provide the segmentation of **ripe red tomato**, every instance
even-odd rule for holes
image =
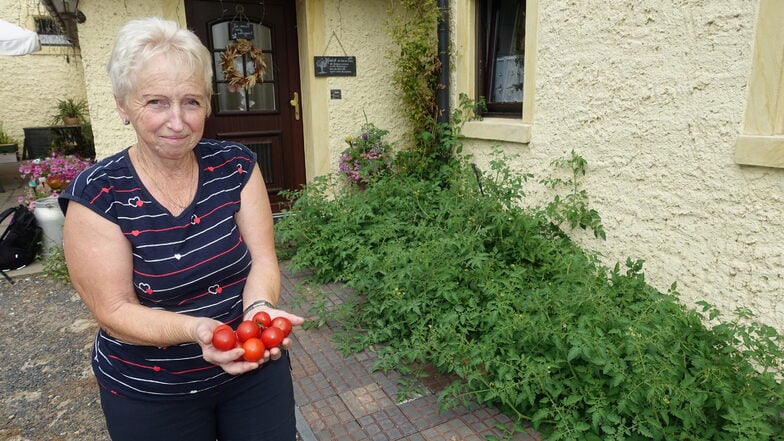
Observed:
[[[237,342],[237,338],[235,333],[230,327],[218,329],[220,326],[213,332],[212,342],[213,346],[219,350],[223,351],[227,351],[232,349],[236,347]]]
[[[231,331],[234,332],[232,328],[227,324],[219,324],[213,331],[214,334],[220,330],[226,329]]]
[[[284,337],[283,332],[280,328],[272,326],[264,329],[261,334],[261,339],[267,349],[276,347],[280,345]]]
[[[292,325],[290,321],[284,317],[280,316],[272,320],[272,326],[281,329],[283,333],[284,338],[288,336],[292,329]]]
[[[259,311],[254,315],[252,320],[257,323],[261,326],[265,328],[270,327],[272,321],[270,315],[265,311]]]
[[[258,338],[260,331],[259,326],[254,321],[246,320],[240,323],[236,331],[236,333],[240,341],[244,343],[246,341],[251,338]]]
[[[247,361],[256,362],[262,359],[264,355],[265,349],[264,343],[259,338],[253,337],[246,340],[242,345],[243,348],[245,352],[242,357]]]

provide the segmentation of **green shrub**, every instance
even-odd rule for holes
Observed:
[[[442,392],[439,402],[446,407],[474,401],[499,407],[514,418],[518,427],[528,420],[550,440],[772,440],[784,437],[784,388],[775,378],[782,375],[782,338],[773,328],[755,323],[746,310],[727,322],[712,305],[702,302],[696,310],[681,305],[675,285],[663,293],[646,284],[642,261],[632,259],[608,269],[594,255],[572,242],[560,226],[590,228],[598,238],[605,234],[597,213],[588,207],[588,195],[578,187],[585,160],[574,154],[553,164],[567,170],[568,179],[547,178],[539,181],[556,191],[567,191],[545,207],[525,207],[523,188],[532,176],[513,174],[506,165],[507,159],[498,154],[487,171],[475,169],[465,159],[444,164],[440,180],[422,180],[404,174],[381,179],[362,192],[348,192],[335,185],[333,176],[323,178],[295,194],[294,214],[277,223],[277,236],[293,267],[311,269],[317,282],[344,282],[359,294],[334,313],[342,349],[349,351],[378,347],[378,368],[409,372],[412,366],[427,364],[459,378]]]

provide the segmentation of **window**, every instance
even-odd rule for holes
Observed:
[[[761,0],[759,3],[758,20],[755,32],[751,71],[748,83],[748,96],[742,129],[736,143],[735,158],[736,163],[740,164],[784,168],[784,73],[784,29],[781,25],[784,21],[784,4],[779,0]]]
[[[467,121],[461,132],[466,138],[524,144],[530,142],[534,115],[534,98],[537,44],[538,8],[539,0],[455,0],[450,2],[454,16],[454,36],[455,70],[454,89],[476,99],[483,97],[488,104],[488,110],[481,121]]]
[[[486,116],[509,116],[520,117],[522,113],[526,20],[526,0],[477,0],[477,99],[484,98],[487,108]]]
[[[56,23],[53,18],[45,18],[42,17],[38,18],[34,18],[36,30],[39,36],[39,41],[42,46],[72,46],[72,43]]]

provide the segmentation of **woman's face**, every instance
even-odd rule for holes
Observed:
[[[135,74],[134,88],[124,100],[116,98],[117,107],[121,117],[130,121],[136,131],[139,147],[164,159],[177,159],[190,152],[202,137],[206,115],[207,99],[203,92],[203,84],[193,72],[183,71],[180,64],[162,55],[152,59]]]

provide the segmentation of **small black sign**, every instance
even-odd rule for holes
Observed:
[[[316,56],[314,58],[315,76],[356,76],[356,57],[352,56]]]
[[[254,39],[254,34],[253,23],[247,22],[230,22],[229,27],[229,35],[231,40],[241,39],[245,39],[251,41]]]
[[[330,92],[330,98],[333,99],[340,99],[342,98],[342,94],[341,89],[331,89]]]

